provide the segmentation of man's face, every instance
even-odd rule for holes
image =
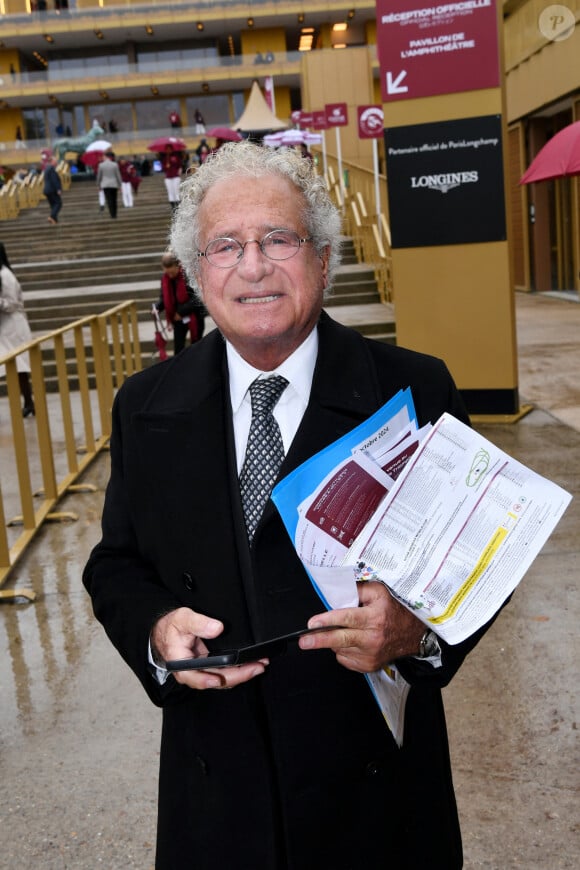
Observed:
[[[242,259],[231,268],[219,268],[201,258],[198,280],[206,307],[222,333],[251,365],[265,371],[272,370],[283,361],[302,343],[314,326],[321,311],[323,294],[327,278],[327,255],[320,257],[310,243],[304,243],[294,256],[287,260],[275,261],[268,259],[257,244],[246,245]],[[219,237],[232,237],[243,244],[249,240],[261,241],[265,234],[276,228],[292,229],[301,237],[308,236],[300,213],[303,209],[303,197],[290,181],[278,176],[266,176],[256,179],[240,176],[218,182],[209,190],[200,209],[200,223],[203,228],[200,244],[201,251],[212,240]]]

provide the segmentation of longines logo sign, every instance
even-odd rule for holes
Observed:
[[[387,167],[387,183],[393,247],[416,247],[504,240],[506,235],[504,188],[500,116],[494,115],[385,129],[385,148]]]
[[[474,183],[478,182],[479,178],[477,169],[469,171],[453,172],[442,174],[417,176],[412,176],[410,180],[412,188],[427,188],[444,193],[463,184]]]

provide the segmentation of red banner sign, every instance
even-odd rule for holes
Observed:
[[[384,102],[495,87],[499,85],[499,63],[496,0],[460,0],[430,6],[420,0],[377,0],[377,48],[380,64],[382,98]]]
[[[326,119],[328,127],[334,128],[348,125],[348,112],[346,103],[336,103],[334,104],[326,104],[325,109]]]
[[[313,112],[312,128],[316,130],[324,130],[328,128],[326,117],[326,112],[323,110]]]
[[[374,139],[381,138],[383,134],[384,122],[384,113],[381,105],[370,105],[366,106],[361,106],[357,107],[358,117],[358,135],[360,139]]]

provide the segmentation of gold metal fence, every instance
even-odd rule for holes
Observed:
[[[372,171],[347,161],[342,161],[342,177],[340,177],[337,158],[332,155],[327,155],[325,181],[328,189],[342,213],[345,234],[352,237],[358,260],[373,267],[381,299],[385,303],[394,301],[390,229],[388,215],[386,181],[385,176],[379,176],[378,182],[379,198],[377,203],[375,178]]]
[[[21,210],[28,208],[36,208],[44,196],[43,189],[44,182],[43,173],[39,173],[35,175],[28,174],[23,181],[19,182],[12,178],[0,188],[0,220],[13,220],[17,218]],[[68,190],[71,185],[70,166],[64,161],[60,161],[56,168],[60,177],[63,190]]]
[[[23,598],[34,600],[35,594],[31,589],[2,590],[11,571],[45,521],[76,521],[76,514],[54,511],[59,502],[66,493],[95,490],[92,485],[75,482],[102,450],[107,448],[111,431],[111,410],[115,392],[127,377],[142,368],[136,301],[120,303],[102,314],[84,318],[36,339],[0,359],[0,364],[5,367],[5,393],[9,410],[9,422],[2,420],[0,437],[0,600]],[[18,358],[25,354],[29,357],[36,416],[23,419],[18,374]],[[6,400],[0,400],[0,407],[5,406]]]

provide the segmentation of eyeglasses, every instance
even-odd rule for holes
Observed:
[[[229,237],[222,237],[211,240],[203,251],[197,251],[197,257],[205,257],[210,264],[220,268],[230,268],[236,265],[243,257],[246,245],[253,242],[258,245],[263,255],[274,261],[281,261],[294,257],[303,244],[313,240],[309,237],[301,238],[295,231],[284,229],[275,229],[266,234],[261,240],[251,239],[243,243]]]

